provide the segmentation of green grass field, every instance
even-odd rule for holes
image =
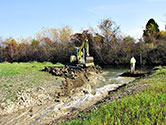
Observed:
[[[39,73],[39,70],[43,69],[46,66],[63,66],[63,65],[59,63],[55,64],[55,65],[49,62],[45,62],[41,63],[37,62],[25,63],[10,63],[6,62],[4,63],[0,63],[0,77],[7,76],[14,76],[22,74],[33,73],[31,72]]]
[[[46,72],[43,72],[40,70],[44,69],[45,66],[64,66],[60,63],[54,64],[48,62],[38,63],[40,62],[22,63],[13,63],[3,62],[5,63],[0,63],[0,103],[3,102],[7,101],[5,100],[15,101],[17,98],[17,93],[18,91],[22,91],[28,88],[36,86],[39,86],[44,83],[46,84],[50,82],[51,83],[56,82],[55,77],[50,74]]]
[[[138,80],[139,84],[148,84],[148,86],[145,90],[134,95],[131,95],[118,100],[111,103],[101,104],[98,105],[98,109],[93,111],[92,113],[87,113],[81,114],[82,118],[79,118],[72,121],[68,121],[67,123],[63,123],[61,124],[70,125],[76,125],[80,124],[87,125],[102,125],[113,124],[117,125],[122,124],[151,124],[161,124],[165,125],[166,123],[166,69],[164,69],[160,71],[154,74],[153,74],[149,77]]]

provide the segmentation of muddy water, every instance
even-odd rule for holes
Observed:
[[[72,112],[74,110],[82,110],[86,108],[91,105],[95,104],[96,102],[100,100],[107,95],[109,91],[115,90],[119,87],[130,82],[134,80],[136,78],[124,77],[120,77],[118,76],[129,69],[125,68],[120,68],[106,67],[102,70],[104,71],[102,75],[98,75],[94,77],[93,82],[93,84],[86,84],[77,90],[78,92],[71,96],[67,97],[63,97],[60,102],[54,102],[39,106],[33,107],[28,108],[18,112],[0,118],[0,124],[11,124],[9,125],[16,124],[44,124],[49,123],[53,120],[57,119]]]
[[[94,90],[96,86],[97,89],[98,88],[102,87],[106,85],[119,84],[121,84],[129,82],[133,80],[134,79],[129,77],[127,78],[122,77],[118,76],[120,75],[124,72],[128,70],[128,69],[123,67],[121,68],[113,67],[108,67],[110,66],[103,68],[103,72],[104,72],[100,77],[99,75],[96,79],[98,80],[96,81],[97,83],[95,87],[94,85]]]

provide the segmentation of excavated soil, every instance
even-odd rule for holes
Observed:
[[[95,77],[97,75],[102,73],[102,72],[100,68],[92,67],[85,68],[80,66],[66,66],[64,67],[44,67],[46,68],[41,71],[45,71],[51,73],[52,75],[59,76],[65,78],[65,85],[61,86],[61,92],[57,92],[57,98],[59,98],[61,96],[67,96],[71,95],[75,93],[76,88],[82,87],[84,85],[88,83],[89,84],[93,84],[94,80],[93,82],[93,77]]]
[[[146,76],[152,74],[151,70],[150,72],[134,72],[136,73],[125,72],[119,76],[126,77],[141,77]]]

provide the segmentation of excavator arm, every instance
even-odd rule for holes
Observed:
[[[88,49],[87,51],[88,47],[88,44],[87,46],[88,42],[88,39],[86,37],[82,44],[79,50],[78,57],[79,62],[81,59],[83,49],[85,48],[85,57],[87,55]]]

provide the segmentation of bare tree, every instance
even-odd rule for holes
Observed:
[[[115,39],[117,34],[119,31],[119,26],[117,26],[115,22],[110,20],[111,19],[106,19],[102,21],[99,26],[98,26],[101,31],[102,34],[105,38],[105,42],[109,43]]]

